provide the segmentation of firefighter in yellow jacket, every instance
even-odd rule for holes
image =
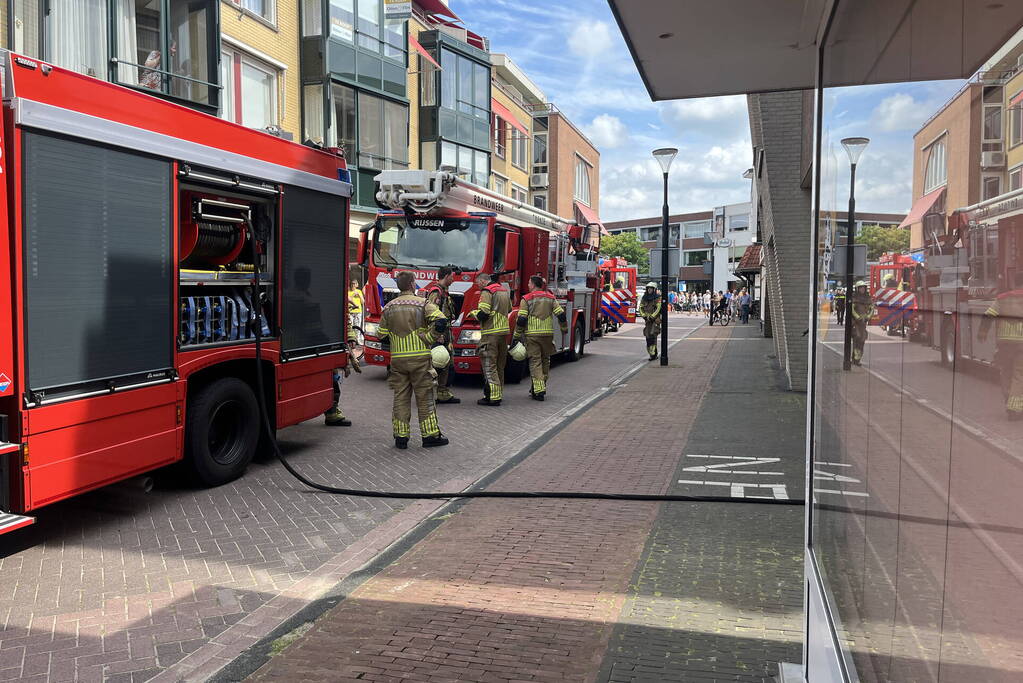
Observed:
[[[864,348],[868,335],[867,326],[877,311],[872,298],[868,291],[867,281],[860,280],[855,283],[853,294],[848,299],[849,314],[852,320],[852,344],[851,359],[854,364],[861,365]]]
[[[449,321],[453,320],[455,316],[454,307],[449,291],[449,286],[453,283],[455,276],[454,270],[449,266],[443,266],[438,269],[437,279],[426,286],[421,293],[428,302],[436,306]],[[443,368],[436,368],[437,375],[436,403],[441,404],[457,404],[461,402],[459,398],[455,397],[449,387],[451,362]],[[449,327],[441,341],[448,350],[450,355],[452,341]]]
[[[981,338],[986,339],[992,323],[996,324],[996,345],[995,365],[999,368],[1007,416],[1011,420],[1023,420],[1023,271],[1015,273],[1014,288],[999,295],[987,310],[980,329]]]
[[[557,318],[562,334],[567,336],[568,330],[566,313],[553,294],[546,290],[544,279],[534,274],[530,279],[528,285],[529,293],[521,300],[516,323],[515,342],[519,342],[524,335],[531,379],[530,395],[535,400],[544,401],[550,369],[550,358],[555,349],[553,338],[553,319]]]
[[[480,405],[500,406],[503,395],[503,384],[508,348],[507,338],[509,331],[508,317],[512,307],[510,293],[497,277],[480,274],[475,285],[481,289],[478,307],[471,313],[481,324],[481,337],[478,348],[484,376],[484,397],[476,402]]]
[[[660,333],[661,323],[661,299],[655,282],[648,282],[646,289],[640,301],[638,313],[644,320],[644,334],[650,361],[658,358],[657,343],[657,338]]]
[[[396,280],[400,294],[383,308],[379,328],[379,337],[389,339],[391,361],[388,382],[394,394],[392,413],[393,434],[397,448],[407,449],[411,430],[411,399],[415,396],[420,429],[424,448],[447,445],[449,440],[442,435],[437,420],[434,395],[436,378],[431,350],[435,346],[439,345],[447,328],[447,321],[437,307],[415,294],[416,284],[412,273],[406,271],[398,274]]]

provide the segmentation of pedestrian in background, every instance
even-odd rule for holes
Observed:
[[[739,303],[741,311],[741,320],[742,324],[748,324],[752,300],[750,295],[747,290],[743,287],[739,299]]]
[[[508,317],[511,312],[512,305],[509,291],[499,280],[497,275],[480,274],[475,282],[480,291],[478,307],[470,314],[481,324],[481,336],[478,349],[484,375],[484,398],[478,400],[476,404],[496,407],[502,405],[504,372],[507,361],[509,324]]]
[[[640,301],[639,314],[644,319],[644,335],[650,361],[658,358],[657,345],[657,338],[660,333],[661,325],[661,318],[660,314],[662,302],[655,282],[648,282],[643,296]]]
[[[515,343],[519,343],[524,335],[531,380],[530,396],[536,401],[544,401],[550,372],[550,358],[555,349],[553,338],[553,319],[557,318],[563,338],[568,334],[568,325],[565,311],[551,292],[547,291],[544,279],[536,274],[529,278],[527,286],[529,291],[521,301],[516,322]]]
[[[365,307],[364,292],[357,279],[353,278],[350,283],[347,299],[348,301],[350,329],[354,329],[357,333],[362,330]]]
[[[843,325],[846,308],[846,302],[847,300],[845,288],[840,288],[836,290],[834,297],[834,302],[838,325]]]

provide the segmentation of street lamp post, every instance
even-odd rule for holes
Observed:
[[[662,241],[661,268],[661,342],[660,365],[665,367],[668,363],[668,299],[669,235],[668,178],[670,165],[678,152],[677,148],[658,148],[651,153],[658,162],[663,172]]]
[[[849,371],[851,367],[852,325],[854,270],[855,222],[855,185],[856,169],[859,158],[870,141],[865,137],[850,137],[842,139],[841,143],[845,149],[850,161],[850,186],[846,244],[845,302],[846,310],[844,316],[843,371]]]

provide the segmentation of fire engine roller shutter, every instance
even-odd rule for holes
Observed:
[[[344,341],[344,263],[347,251],[345,199],[339,196],[286,185],[283,198],[283,255],[282,349],[285,355],[302,355],[316,349],[338,345]]]
[[[85,384],[95,381],[145,377],[148,373],[168,370],[172,365],[172,326],[171,167],[168,162],[113,149],[32,132],[24,132],[24,257],[26,308],[27,384],[31,391]]]

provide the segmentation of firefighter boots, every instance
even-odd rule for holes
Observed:
[[[409,441],[409,437],[395,437],[395,444],[396,448],[404,450],[407,449]]]
[[[423,437],[422,445],[426,448],[448,445],[449,440],[440,433],[437,434]]]
[[[457,396],[451,395],[445,398],[437,398],[435,401],[436,404],[458,404],[462,402]]]
[[[477,400],[477,405],[496,407],[501,405],[501,400],[492,400],[488,398],[482,398]]]
[[[324,414],[325,421],[325,425],[330,426],[351,426],[352,423],[339,408],[334,408]]]

